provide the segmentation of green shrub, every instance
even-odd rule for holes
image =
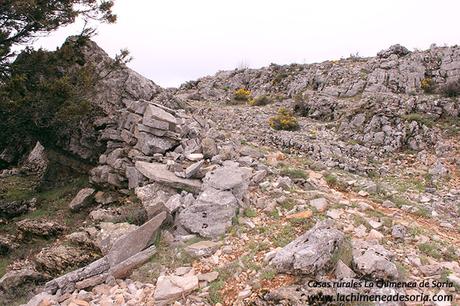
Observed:
[[[280,170],[280,175],[289,177],[292,179],[308,179],[308,175],[304,170],[295,168],[284,168]]]
[[[299,93],[294,98],[294,107],[293,105],[294,113],[297,114],[299,116],[305,117],[309,115],[309,112],[310,110],[304,99],[303,94]]]
[[[417,113],[410,113],[412,114],[403,115],[402,118],[403,119],[410,122],[412,121],[416,121],[418,123],[426,126],[429,127],[433,126],[433,120],[424,116],[424,115]]]
[[[262,95],[260,96],[259,96],[254,99],[250,99],[248,102],[249,105],[254,106],[262,106],[267,105],[273,103],[273,102],[272,98],[266,95]]]
[[[450,82],[440,88],[440,92],[443,96],[448,97],[455,97],[460,96],[460,79],[458,79],[458,80]]]
[[[101,111],[98,107],[90,102],[96,94],[96,84],[112,72],[121,68],[127,60],[128,51],[122,51],[121,55],[117,55],[115,60],[97,67],[94,63],[86,61],[83,51],[88,42],[88,38],[84,36],[74,40],[69,40],[60,48],[53,52],[42,50],[25,49],[11,65],[11,72],[6,79],[0,83],[0,148],[13,143],[23,143],[31,139],[33,144],[37,139],[44,145],[55,146],[57,141],[67,137],[81,126],[81,120],[89,119],[90,115]]]
[[[277,115],[269,119],[269,123],[270,127],[276,130],[286,130],[293,131],[299,129],[299,125],[296,118],[292,115],[292,113],[282,106],[278,111]]]
[[[439,246],[433,243],[427,242],[419,245],[418,244],[418,249],[423,253],[436,259],[440,259],[442,256],[439,250]]]

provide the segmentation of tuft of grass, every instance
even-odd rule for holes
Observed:
[[[249,99],[248,104],[252,106],[264,106],[273,103],[273,99],[271,97],[264,95],[260,96],[259,96],[254,99]]]
[[[279,247],[283,247],[285,246],[293,240],[295,239],[295,232],[290,224],[287,225],[282,227],[279,233],[275,237],[273,242],[275,246]]]
[[[423,93],[429,94],[433,93],[435,89],[435,84],[432,78],[431,78],[428,77],[421,80],[421,89],[425,92]]]
[[[443,258],[442,257],[442,255],[439,250],[439,246],[433,243],[427,242],[418,245],[418,249],[424,254],[434,258],[437,259]]]
[[[217,280],[213,282],[212,282],[209,287],[209,301],[213,304],[222,303],[222,297],[220,292],[224,286],[225,284],[226,283],[222,280]]]
[[[355,214],[354,214],[352,218],[353,220],[354,226],[359,227],[357,226],[364,225],[369,231],[372,228],[368,222],[365,218],[359,215]]]
[[[327,173],[324,177],[325,180],[329,187],[336,189],[340,191],[345,191],[347,190],[347,186],[342,182],[339,180],[337,176],[331,173]]]
[[[352,257],[352,248],[351,239],[347,236],[342,243],[334,253],[331,260],[334,267],[335,267],[338,261],[340,260],[348,266],[351,267],[353,255]]]
[[[0,197],[8,201],[18,201],[31,199],[35,193],[35,190],[38,183],[31,177],[13,176],[4,178],[0,178]]]
[[[245,217],[252,218],[257,216],[257,211],[255,209],[251,208],[246,208],[243,213]]]
[[[300,169],[285,167],[287,168],[282,168],[280,172],[280,175],[289,177],[292,179],[308,179],[308,175],[304,170]]]
[[[420,124],[424,125],[428,127],[432,127],[434,124],[433,120],[421,114],[417,113],[410,113],[412,114],[403,115],[402,118],[403,120],[411,122],[414,121]]]
[[[219,274],[218,279],[211,283],[209,287],[209,301],[213,304],[221,303],[223,302],[222,298],[221,291],[225,284],[227,280],[231,277],[241,269],[239,266],[236,260],[216,270]]]
[[[250,100],[251,96],[251,92],[250,91],[243,88],[240,88],[234,92],[234,100],[238,101],[242,101],[246,102]]]
[[[272,280],[277,274],[276,270],[272,268],[268,267],[269,268],[266,268],[261,271],[260,278],[262,280]]]

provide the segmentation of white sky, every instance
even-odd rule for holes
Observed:
[[[380,50],[398,42],[409,48],[427,49],[431,43],[452,45],[460,44],[460,0],[317,0],[313,1],[303,0],[235,0],[231,1],[203,0],[116,0],[115,11],[118,16],[118,24],[98,26],[98,35],[93,39],[112,56],[121,48],[128,48],[134,58],[128,66],[164,87],[177,86],[186,81],[213,74],[219,70],[234,69],[243,63],[253,69],[271,64],[310,63],[345,57],[357,52],[362,56],[373,56]],[[80,33],[81,24],[62,29],[38,40],[35,45],[50,49],[60,46],[68,35]]]

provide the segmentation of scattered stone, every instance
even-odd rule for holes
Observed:
[[[318,198],[311,200],[309,204],[314,207],[315,207],[318,212],[322,212],[326,211],[326,210],[328,206],[328,201],[324,198]]]
[[[201,274],[197,275],[199,281],[205,281],[209,283],[214,281],[218,278],[219,274],[219,273],[215,271],[207,273],[203,274]]]
[[[392,227],[392,234],[393,238],[397,239],[401,239],[402,240],[405,238],[407,230],[406,227],[400,224],[397,224]]]
[[[357,274],[353,272],[353,270],[348,267],[342,260],[338,260],[335,270],[335,274],[336,278],[340,280],[350,278],[354,278],[356,275]]]
[[[70,203],[69,206],[72,211],[77,211],[91,204],[92,199],[93,201],[93,196],[95,192],[96,191],[92,188],[85,188],[81,190],[78,193]]]
[[[198,276],[160,276],[157,281],[154,296],[155,301],[156,305],[165,305],[171,302],[181,298],[189,294],[194,290],[198,288]]]
[[[193,164],[186,168],[185,172],[185,176],[186,178],[190,178],[195,177],[200,170],[204,163],[204,160],[201,160]]]

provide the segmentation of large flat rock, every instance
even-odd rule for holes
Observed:
[[[196,193],[201,189],[201,181],[194,179],[185,179],[177,177],[174,173],[168,170],[165,164],[157,163],[153,163],[138,161],[135,164],[136,169],[142,174],[146,177],[154,181],[168,186],[177,189],[186,190],[191,192]]]
[[[112,267],[124,261],[134,255],[143,250],[148,246],[152,239],[155,233],[160,227],[166,218],[166,213],[162,212],[152,219],[145,223],[137,229],[119,238],[113,245],[107,256],[110,266]]]
[[[196,201],[190,206],[180,212],[178,219],[180,224],[191,232],[196,233],[203,237],[215,238],[224,234],[231,227],[233,218],[235,217],[238,204],[237,200],[233,194],[229,191],[223,191],[211,188],[209,188],[202,192]]]

